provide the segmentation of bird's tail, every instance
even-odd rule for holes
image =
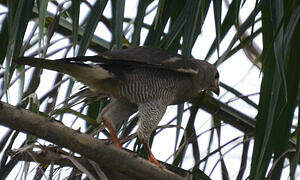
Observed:
[[[26,57],[22,57],[15,59],[13,62],[20,65],[28,65],[34,67],[52,70],[55,71],[70,75],[73,74],[72,71],[82,71],[82,70],[87,67],[81,67],[80,65],[71,63],[70,62],[66,62],[59,60],[50,60],[41,58]]]
[[[84,83],[89,86],[95,85],[90,83],[95,83],[95,81],[110,78],[113,76],[107,71],[100,66],[93,66],[81,63],[72,62],[60,60],[50,60],[41,58],[25,57],[21,57],[16,59],[13,62],[17,64],[23,65],[27,65],[39,68],[42,68],[52,70],[66,74],[67,74]]]

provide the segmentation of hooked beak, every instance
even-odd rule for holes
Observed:
[[[219,96],[220,90],[218,85],[217,85],[210,91],[214,92],[217,96]]]

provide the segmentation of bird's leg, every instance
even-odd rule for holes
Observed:
[[[103,120],[104,125],[108,128],[106,129],[108,129],[112,139],[115,145],[116,146],[121,149],[123,149],[121,144],[119,140],[118,139],[117,134],[113,127],[111,123],[104,119]]]
[[[153,163],[160,167],[161,166],[159,162],[158,162],[152,153],[150,148],[149,143],[143,142],[144,147],[146,150],[148,154],[148,160]]]
[[[149,143],[150,136],[152,132],[156,127],[163,116],[166,110],[167,106],[160,102],[147,102],[147,103],[139,105],[138,109],[140,118],[139,121],[139,125],[137,133],[139,139],[143,144],[148,153],[148,157],[149,161],[159,166],[160,166],[159,162],[155,159],[153,154],[152,153],[150,148]]]
[[[123,101],[116,99],[112,98],[111,102],[106,106],[105,107],[98,116],[97,118],[97,122],[100,123],[104,122],[103,123],[108,130],[115,145],[120,148],[122,149],[122,147],[118,139],[117,135],[118,129],[122,126],[123,122],[127,120],[133,113],[137,111],[137,106],[125,101]]]

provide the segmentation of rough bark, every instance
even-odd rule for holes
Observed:
[[[58,145],[69,149],[74,152],[81,154],[81,155],[98,163],[102,167],[113,170],[126,175],[134,179],[170,179],[175,180],[184,179],[184,178],[163,168],[160,168],[146,160],[143,159],[132,153],[119,149],[113,145],[109,145],[104,143],[100,140],[86,134],[80,133],[52,119],[41,116],[20,108],[15,107],[6,103],[0,102],[0,124],[16,130],[31,134]]]
[[[77,168],[71,160],[66,158],[60,154],[47,150],[35,151],[27,150],[27,151],[12,153],[13,158],[15,158],[15,160],[22,161],[33,162],[43,164],[53,164],[58,165],[62,167],[70,167]],[[96,171],[98,171],[93,166],[88,159],[81,157],[76,157],[68,155],[78,163],[88,170],[93,176],[93,177],[97,179],[100,178]],[[128,176],[126,174],[111,170],[110,168],[100,167],[101,171],[103,171],[105,175],[108,179],[112,179],[133,180],[135,179]]]

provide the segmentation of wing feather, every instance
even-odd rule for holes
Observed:
[[[142,66],[146,66],[156,68],[160,68],[172,70],[177,71],[183,73],[194,74],[198,74],[198,65],[205,61],[202,61],[194,59],[187,59],[180,55],[175,53],[171,53],[165,50],[155,48],[145,47],[137,47],[135,48],[131,48],[119,50],[108,51],[98,55],[99,59],[105,59],[109,62],[106,63],[114,63],[112,62],[123,64],[134,64]]]
[[[61,59],[60,60],[65,62],[76,63],[88,64],[89,63],[103,67],[110,70],[110,66],[112,67],[125,68],[148,67],[166,69],[183,73],[196,75],[199,71],[199,69],[205,68],[208,63],[207,62],[191,58],[187,59],[182,56],[178,54],[169,52],[165,50],[155,48],[145,47],[134,47],[136,48],[131,48],[119,50],[115,50],[107,51],[98,55],[94,56],[83,56]]]

